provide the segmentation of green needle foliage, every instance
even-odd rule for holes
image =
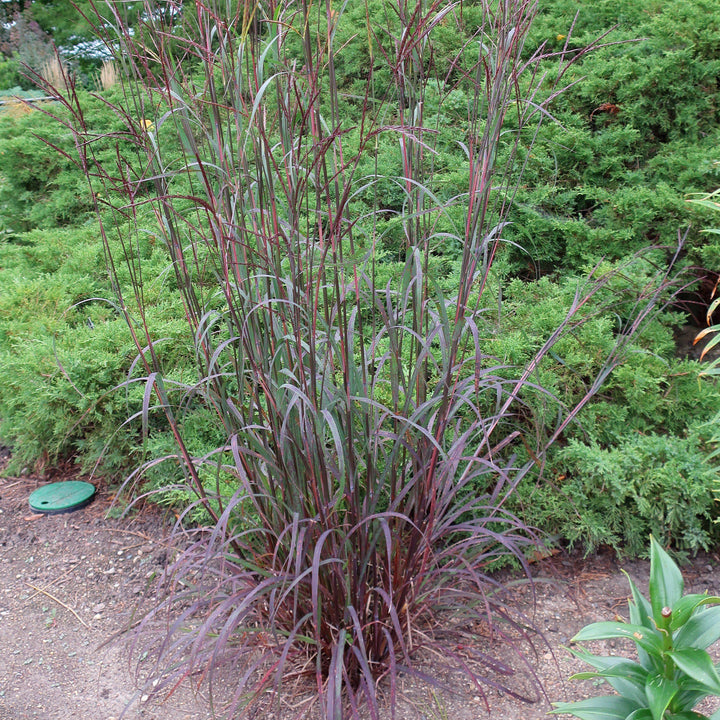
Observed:
[[[633,600],[629,601],[629,622],[599,622],[586,626],[573,638],[573,642],[614,639],[628,639],[636,644],[638,662],[615,656],[597,656],[583,649],[572,650],[573,654],[593,667],[596,671],[577,673],[573,679],[590,679],[601,678],[617,691],[618,695],[598,697],[571,703],[555,703],[555,714],[570,714],[583,720],[686,720],[708,718],[692,709],[705,697],[720,695],[720,675],[707,650],[720,636],[720,598],[703,594],[683,595],[684,582],[678,566],[651,536],[649,600],[642,596],[628,576]],[[720,718],[719,710],[711,716],[713,720]]]
[[[616,276],[608,272],[576,291],[566,310],[519,369],[497,361],[490,349],[494,332],[492,272],[516,188],[512,181],[520,139],[532,138],[561,87],[564,72],[587,52],[527,52],[525,42],[536,8],[530,0],[505,0],[474,4],[472,29],[468,35],[461,6],[423,0],[386,2],[354,29],[367,39],[369,62],[363,89],[342,93],[336,73],[345,8],[289,1],[252,3],[200,1],[160,14],[150,1],[130,25],[122,2],[108,4],[114,20],[97,28],[123,68],[125,98],[113,108],[125,126],[120,133],[96,133],[77,94],[59,95],[98,209],[118,313],[124,317],[138,352],[126,387],[143,387],[141,406],[134,415],[146,439],[160,420],[174,438],[174,450],[151,458],[126,481],[129,492],[164,462],[188,501],[183,513],[206,521],[191,533],[178,526],[184,548],[167,570],[157,606],[138,626],[138,644],[162,612],[172,614],[163,639],[148,649],[151,689],[159,693],[196,671],[213,682],[227,679],[220,666],[241,668],[226,709],[230,714],[250,704],[283,713],[280,697],[291,680],[308,678],[316,690],[302,710],[318,704],[322,718],[381,717],[378,683],[384,678],[393,709],[399,673],[415,673],[414,657],[424,646],[442,650],[438,670],[464,671],[481,694],[488,685],[530,700],[513,689],[507,669],[467,643],[483,643],[469,624],[481,620],[507,643],[518,629],[489,570],[510,555],[527,569],[522,550],[536,538],[505,506],[524,476],[543,465],[547,450],[620,362],[631,338],[658,309],[669,271],[663,267],[645,287],[587,385],[568,406],[536,380],[541,364],[565,333],[578,330],[594,314],[587,309]],[[169,373],[148,312],[147,264],[141,250],[148,236],[161,242],[168,256],[167,290],[180,299],[195,368],[190,380]],[[445,97],[449,113],[465,112],[467,132],[458,142],[468,167],[465,189],[449,196],[434,185],[439,119]],[[199,455],[188,442],[186,417],[197,411],[212,424],[218,444]],[[466,39],[441,73],[435,63],[435,34],[446,41],[449,27]],[[390,274],[378,267],[390,231],[400,267]],[[377,162],[378,147],[395,147],[394,173],[383,173]],[[438,259],[447,244],[460,254],[452,273]],[[556,61],[552,74],[539,69],[551,58]]]
[[[720,185],[720,165],[716,162],[720,130],[717,77],[720,70],[720,9],[714,0],[670,0],[666,2],[611,0],[578,3],[573,0],[545,0],[529,35],[528,46],[544,42],[555,48],[580,48],[598,33],[613,29],[607,39],[632,41],[608,46],[590,55],[571,69],[566,79],[576,81],[555,112],[560,124],[546,124],[528,158],[525,178],[511,219],[516,221],[509,233],[529,254],[516,253],[516,262],[529,266],[525,272],[552,272],[559,266],[578,268],[603,258],[620,258],[648,244],[671,244],[679,227],[691,225],[686,248],[690,261],[711,270],[718,266],[718,239],[699,233],[709,213],[684,201],[685,194],[712,191]],[[573,35],[568,37],[562,19],[578,14]]]

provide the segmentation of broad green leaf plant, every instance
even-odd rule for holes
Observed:
[[[708,327],[701,331],[695,339],[696,343],[708,336],[714,335],[706,345],[702,352],[701,359],[704,358],[711,349],[720,343],[720,323],[712,324],[715,311],[720,307],[720,297],[717,296],[718,284],[716,284],[713,293],[713,299],[707,311],[706,316]],[[691,199],[690,202],[709,208],[716,211],[720,212],[720,188],[712,193],[701,198]],[[703,374],[710,375],[720,375],[720,359],[714,359],[706,369],[704,369]],[[711,228],[702,231],[706,233],[720,235],[720,229],[716,228]]]
[[[573,638],[572,642],[627,638],[636,644],[638,662],[615,656],[598,656],[581,647],[570,651],[596,670],[574,674],[571,679],[603,679],[618,693],[570,703],[555,703],[554,714],[570,714],[582,720],[691,720],[709,717],[692,709],[704,698],[720,694],[720,675],[707,650],[720,636],[720,598],[703,594],[690,594],[683,596],[684,582],[678,567],[655,539],[651,537],[651,563],[648,601],[628,576],[632,597],[629,603],[629,622],[599,622],[588,625]],[[720,709],[711,716],[711,720],[720,720]]]
[[[720,306],[720,298],[717,294],[720,283],[720,278],[714,288],[712,301],[707,310],[706,319],[708,326],[697,335],[694,342],[697,343],[709,336],[714,336],[706,343],[701,355],[701,360],[707,356],[708,352],[720,343],[720,323],[715,315],[716,324],[713,324],[713,317]],[[720,213],[720,188],[712,193],[700,198],[690,200],[690,202],[707,207]],[[720,453],[720,411],[707,424],[714,430],[710,441],[716,445],[716,449],[710,454],[709,458],[717,457]],[[702,375],[711,376],[720,376],[720,358],[715,358],[703,370]],[[706,233],[720,235],[720,229],[716,228],[704,229]]]

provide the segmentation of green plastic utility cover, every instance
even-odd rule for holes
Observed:
[[[35,512],[50,514],[68,512],[84,507],[91,502],[95,494],[95,488],[91,483],[80,481],[62,481],[49,484],[35,490],[30,496],[29,500],[30,508]]]

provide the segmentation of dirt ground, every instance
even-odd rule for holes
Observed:
[[[142,693],[136,689],[134,670],[122,644],[102,644],[125,625],[153,575],[163,568],[167,551],[164,540],[169,528],[158,513],[141,514],[129,520],[105,519],[112,499],[102,492],[90,506],[72,513],[37,516],[28,507],[28,496],[40,483],[35,479],[0,478],[0,662],[0,720],[109,720],[122,716],[134,720],[198,720],[209,717],[201,700],[186,692],[174,696],[168,704],[142,704]]]
[[[0,720],[120,720],[209,720],[213,717],[207,697],[184,686],[166,699],[148,700],[138,688],[135,671],[143,668],[122,643],[105,643],[128,623],[133,611],[168,558],[169,521],[157,510],[145,510],[127,519],[111,519],[106,516],[112,498],[101,487],[97,499],[84,509],[61,515],[34,515],[27,504],[29,494],[43,482],[37,478],[0,478]],[[532,608],[530,587],[520,582],[513,592],[518,608],[529,614],[545,635],[548,644],[536,641],[537,655],[531,656],[529,668],[543,685],[550,701],[572,700],[603,691],[590,683],[568,683],[562,679],[581,668],[563,647],[584,624],[626,614],[627,584],[614,555],[607,553],[587,559],[557,556],[537,565],[536,606]],[[456,680],[457,695],[442,696],[408,679],[399,686],[398,718],[405,720],[476,720],[489,715],[479,694],[466,680]],[[489,690],[490,718],[509,720],[541,720],[550,708],[547,699],[529,705]],[[687,591],[720,593],[720,558],[715,555],[696,558],[683,568]],[[648,563],[631,561],[622,565],[643,589],[647,589]],[[628,649],[612,646],[605,651],[623,653]]]

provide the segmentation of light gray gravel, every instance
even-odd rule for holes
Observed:
[[[112,720],[122,716],[130,720],[212,720],[207,698],[182,687],[163,703],[144,703],[135,683],[135,661],[130,661],[122,646],[99,647],[125,624],[150,578],[165,563],[167,524],[155,511],[142,513],[129,521],[105,519],[110,498],[102,493],[97,501],[86,508],[67,515],[34,517],[27,506],[27,497],[38,484],[32,479],[0,479],[0,720]],[[536,603],[533,608],[531,587],[519,582],[510,593],[516,609],[527,614],[543,633],[547,644],[537,638],[526,668],[541,682],[548,698],[529,705],[488,689],[489,716],[480,691],[462,677],[440,675],[445,684],[458,690],[456,695],[435,691],[409,677],[400,680],[397,720],[476,720],[487,716],[496,720],[539,720],[547,717],[549,701],[567,701],[606,691],[590,682],[566,682],[568,675],[583,668],[563,647],[584,624],[626,615],[628,586],[613,555],[606,553],[584,560],[557,556],[537,565]],[[705,556],[684,567],[686,591],[720,593],[720,571],[717,556]],[[481,650],[498,656],[509,665],[524,667],[503,643],[489,637],[484,627],[473,628],[483,639]],[[644,592],[647,588],[648,563],[637,561],[623,564]],[[527,674],[505,679],[515,690],[532,692]],[[418,668],[434,674],[443,658],[422,657]],[[605,653],[626,654],[631,649],[619,642],[605,646]],[[295,716],[288,710],[281,720]],[[385,710],[383,720],[392,716]]]

